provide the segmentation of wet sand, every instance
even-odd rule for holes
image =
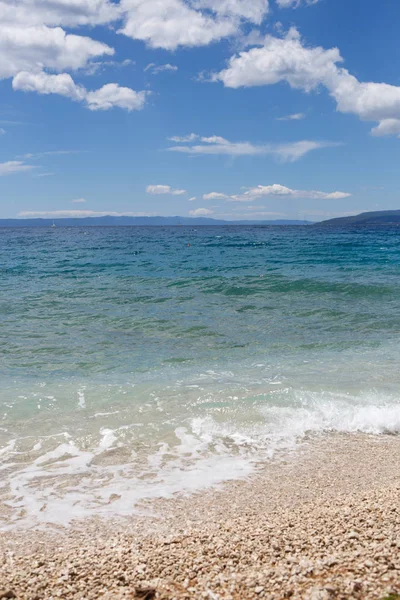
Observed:
[[[285,598],[317,600],[382,600],[390,594],[400,594],[400,437],[386,436],[379,437],[335,435],[304,443],[296,454],[275,459],[247,481],[228,483],[221,488],[186,498],[178,497],[140,506],[148,516],[76,522],[69,529],[17,530],[2,533],[0,540],[0,598],[43,599],[57,598],[117,600],[121,598],[206,599],[257,599],[280,600]]]

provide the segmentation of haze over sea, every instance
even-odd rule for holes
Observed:
[[[399,369],[400,355],[400,236],[398,228],[331,230],[309,227],[58,228],[52,229],[0,229],[1,392],[0,401],[0,497],[6,508],[0,515],[4,527],[50,523],[62,524],[86,515],[128,514],[143,509],[142,500],[191,492],[247,475],[273,457],[297,449],[303,440],[333,432],[379,434],[400,433]]]

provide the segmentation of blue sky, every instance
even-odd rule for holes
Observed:
[[[370,210],[399,209],[400,85],[398,30],[400,19],[400,2],[389,0],[383,4],[365,0],[109,0],[0,0],[0,217],[33,216],[57,217],[105,214],[200,215],[230,219],[306,218],[313,220]]]

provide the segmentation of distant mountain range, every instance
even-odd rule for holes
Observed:
[[[386,225],[400,225],[400,210],[395,210],[393,211],[383,211],[367,212],[352,216],[336,218],[324,221],[314,224],[314,226],[333,227],[361,226]]]
[[[82,227],[95,226],[217,226],[240,225],[301,225],[312,224],[308,221],[290,220],[258,221],[253,220],[231,221],[227,221],[208,218],[190,218],[174,216],[170,217],[136,217],[122,216],[118,217],[110,216],[104,216],[100,217],[72,218],[48,219],[39,218],[35,219],[0,219],[0,227],[50,227],[54,224],[58,227],[71,227],[78,226]]]
[[[111,226],[202,226],[251,226],[256,225],[263,226],[267,225],[284,226],[312,225],[316,227],[337,227],[383,225],[400,225],[400,210],[393,211],[383,211],[367,212],[352,216],[331,219],[317,223],[303,220],[247,220],[229,221],[203,217],[194,218],[174,216],[168,217],[157,216],[153,217],[107,216],[97,217],[73,218],[45,219],[41,218],[31,219],[0,219],[0,228],[35,227],[51,227],[54,223],[56,227],[74,227]]]

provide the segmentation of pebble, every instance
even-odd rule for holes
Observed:
[[[400,439],[393,437],[380,444],[361,439],[358,446],[342,437],[331,449],[283,466],[278,462],[248,482],[232,483],[223,490],[160,502],[153,507],[157,516],[108,521],[89,520],[57,533],[50,531],[4,531],[0,542],[0,599],[47,600],[58,598],[65,600],[201,600],[284,600],[382,600],[389,594],[400,594],[399,559],[400,522]]]

